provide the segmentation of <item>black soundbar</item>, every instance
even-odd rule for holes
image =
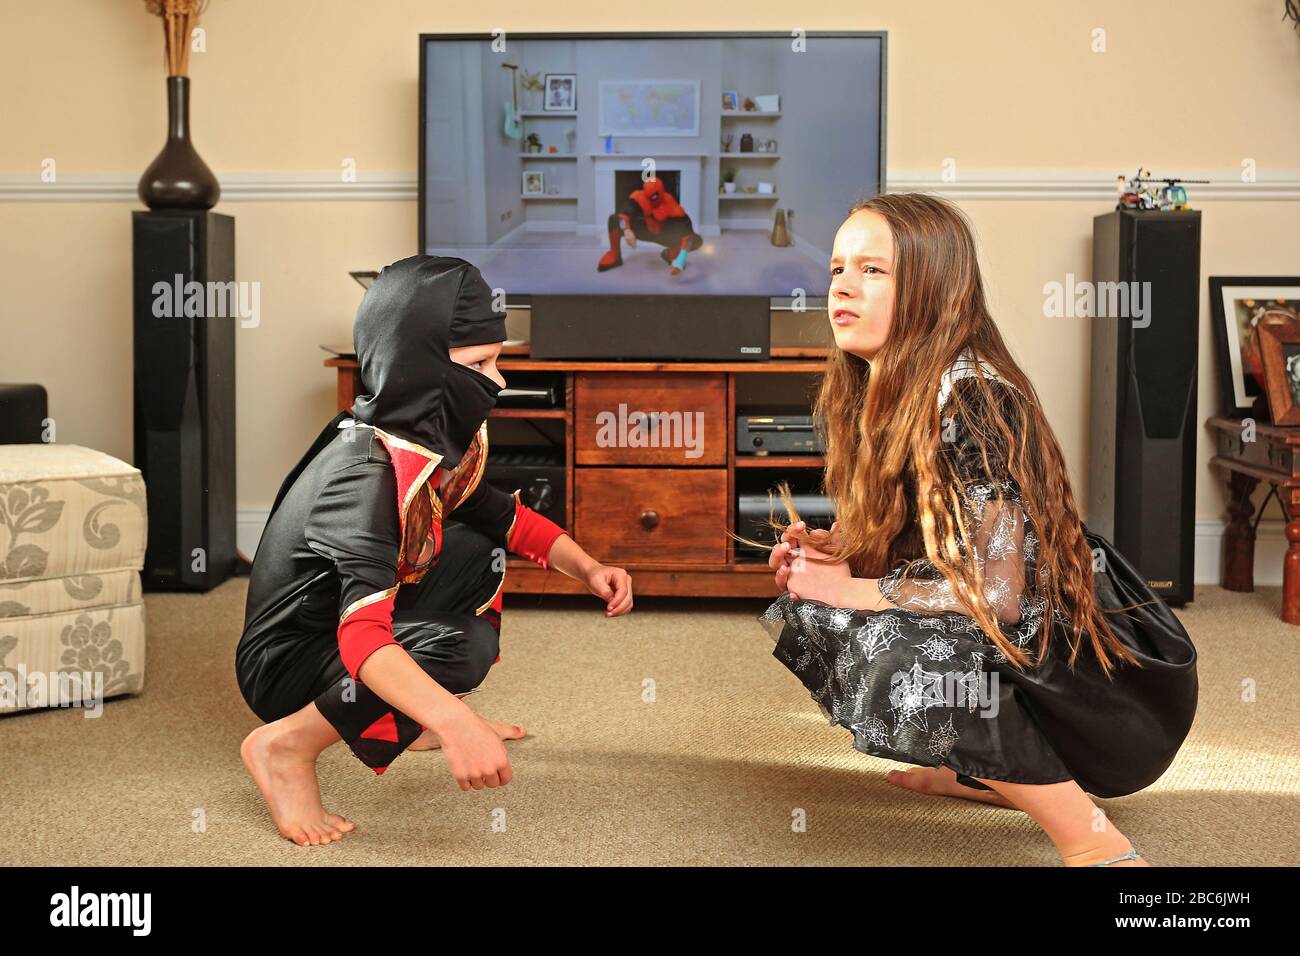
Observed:
[[[547,359],[667,360],[672,361],[763,361],[769,358],[771,333],[770,298],[766,296],[720,296],[627,294],[619,295],[531,295],[530,358]]]

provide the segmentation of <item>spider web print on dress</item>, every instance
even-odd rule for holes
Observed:
[[[1019,613],[1016,624],[1002,623],[1000,629],[1009,642],[1023,648],[1039,633],[1046,604],[1036,588],[1037,537],[1014,482],[968,484],[964,510],[968,528],[978,529],[968,552],[965,541],[958,540],[958,550],[984,569],[984,597],[998,618],[1009,617],[1013,608]],[[879,579],[881,593],[899,608],[927,612],[914,621],[915,626],[941,633],[944,637],[967,636],[990,646],[999,662],[1007,660],[972,618],[965,614],[951,584],[928,558],[920,557],[899,565]]]
[[[982,652],[973,649],[968,657],[970,668],[959,676],[958,705],[964,700],[967,705],[968,713],[973,712],[980,705],[980,694],[985,689],[981,681],[984,674]]]
[[[953,719],[951,714],[946,723],[939,728],[932,732],[928,744],[928,748],[931,755],[937,758],[943,758],[949,753],[959,738],[953,726]]]
[[[945,706],[947,702],[942,692],[943,673],[927,671],[916,658],[912,667],[907,673],[905,679],[895,684],[890,694],[890,701],[895,719],[895,732],[907,725],[915,726],[918,730],[930,731],[926,713],[929,707]]]
[[[915,648],[921,650],[926,658],[931,661],[942,661],[952,659],[955,655],[955,649],[957,641],[944,639],[936,637],[931,637],[924,644],[912,646]]]
[[[881,592],[896,606],[879,611],[863,611],[780,595],[759,618],[775,641],[774,654],[798,677],[830,721],[852,731],[859,752],[931,766],[947,763],[959,772],[995,771],[979,775],[1002,776],[1003,767],[982,764],[984,754],[997,751],[998,731],[985,720],[998,714],[986,706],[999,700],[995,675],[985,667],[1007,660],[956,598],[953,588],[937,567],[923,556],[903,562],[880,578]],[[1005,640],[1026,648],[1042,627],[1046,606],[1037,589],[1038,537],[1013,479],[995,480],[978,468],[969,446],[960,443],[945,450],[954,453],[962,485],[958,490],[968,540],[957,541],[960,558],[974,562],[982,571],[984,597]],[[1024,747],[1025,763],[1004,769],[1013,774],[1027,769],[1026,778],[1062,779],[1066,774],[1041,756],[1047,744],[1031,742]],[[1004,733],[1037,736],[1032,728],[1024,729],[1024,714],[1014,713]],[[966,751],[953,752],[972,730]],[[928,711],[941,707],[938,719]],[[1001,704],[1018,709],[1010,700]]]
[[[989,708],[1000,700],[994,676],[985,666],[996,650],[980,633],[943,635],[910,627],[920,615],[899,610],[863,613],[810,601],[792,601],[784,595],[764,614],[770,634],[780,632],[774,654],[796,674],[831,724],[851,731],[855,749],[871,755],[929,766],[948,765],[960,773],[999,777],[970,757],[984,751],[989,730],[986,720],[998,712]],[[953,751],[972,729],[971,749],[959,755]]]
[[[934,684],[941,683],[932,675],[920,668],[920,676],[916,680],[897,689],[900,716],[896,714],[896,731],[902,727],[904,721],[913,722],[918,711],[921,715],[920,729],[927,729],[925,713],[930,706],[942,706],[946,703],[941,694],[934,692]],[[947,755],[959,738],[950,713],[946,722],[936,729],[930,731],[926,749],[932,756],[941,758]],[[874,714],[849,728],[876,747],[889,747],[890,732],[886,723]],[[969,702],[968,711],[973,712],[977,702],[979,665],[977,655],[971,655],[975,660],[971,670],[959,675],[956,682],[957,692]]]

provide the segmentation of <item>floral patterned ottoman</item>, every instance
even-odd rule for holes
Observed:
[[[89,705],[105,698],[142,690],[145,654],[145,630],[140,578],[146,539],[145,486],[139,470],[104,453],[72,444],[0,445],[0,713],[57,705]]]

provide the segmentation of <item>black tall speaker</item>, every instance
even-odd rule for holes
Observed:
[[[235,288],[234,218],[205,211],[168,210],[133,213],[134,299],[134,463],[143,473],[147,491],[148,540],[142,575],[144,587],[156,590],[207,590],[227,579],[236,568],[235,447],[235,328],[239,318],[227,295]]]
[[[1152,589],[1170,604],[1184,604],[1193,598],[1197,387],[1200,269],[1200,213],[1196,211],[1167,212],[1123,209],[1094,218],[1093,279],[1097,283],[1092,326],[1090,474],[1087,524],[1111,541],[1142,574]],[[1127,301],[1126,311],[1112,308]]]

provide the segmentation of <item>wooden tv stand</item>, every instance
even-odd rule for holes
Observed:
[[[805,477],[824,465],[821,456],[737,456],[735,430],[737,382],[742,376],[795,375],[807,378],[810,389],[824,369],[826,348],[772,348],[770,360],[759,362],[700,362],[533,360],[525,345],[504,347],[497,366],[504,372],[543,371],[563,373],[566,388],[563,409],[497,408],[488,420],[507,418],[563,420],[564,426],[566,516],[569,533],[598,560],[627,569],[632,574],[634,594],[668,596],[775,597],[778,592],[765,560],[738,556],[725,530],[735,532],[735,494],[737,471],[770,476],[771,485],[797,468]],[[621,402],[630,411],[702,411],[703,437],[689,458],[684,447],[628,447],[599,440],[597,416],[606,411],[617,417]],[[581,583],[522,558],[509,556],[505,586],[506,593],[588,593]],[[349,410],[360,387],[356,358],[346,354],[323,363],[338,370],[338,409]]]

